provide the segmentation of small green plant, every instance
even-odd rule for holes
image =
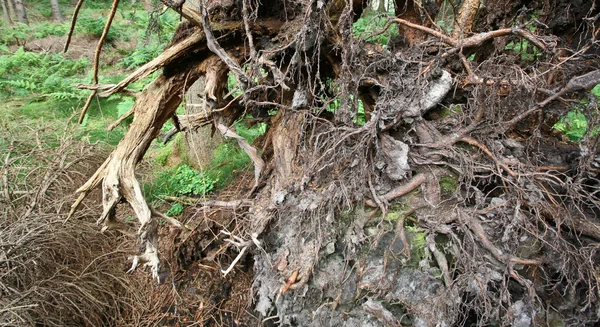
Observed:
[[[206,177],[204,173],[196,171],[189,166],[184,164],[178,167],[175,171],[171,179],[175,191],[177,195],[204,195],[210,193],[214,188],[216,181]]]
[[[570,141],[574,142],[578,142],[582,140],[586,133],[588,128],[588,122],[585,116],[581,111],[577,110],[570,110],[566,116],[561,118],[558,122],[554,124],[553,128],[563,133]]]
[[[234,91],[231,96],[236,97],[242,94],[242,92],[240,88],[236,77],[232,72],[229,72],[228,75],[227,84],[227,88],[230,92]]]
[[[354,37],[362,38],[371,43],[379,44],[386,48],[389,41],[392,38],[399,35],[397,29],[393,27],[389,27],[386,31],[381,34],[371,37],[370,36],[375,33],[380,31],[388,22],[387,16],[383,15],[373,16],[367,15],[358,19],[353,25],[353,31]]]
[[[180,203],[173,203],[170,208],[165,214],[170,217],[178,216],[182,214],[183,214],[184,208],[184,206]]]
[[[510,41],[505,47],[506,50],[511,50],[520,55],[521,59],[524,61],[534,61],[538,57],[542,55],[536,46],[532,46],[528,40],[521,40],[516,42]]]

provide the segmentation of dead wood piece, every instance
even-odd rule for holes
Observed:
[[[389,201],[407,194],[425,182],[427,178],[425,174],[418,174],[411,180],[407,183],[396,188],[392,190],[386,194],[379,197],[387,201]],[[365,204],[370,207],[377,207],[376,203],[369,199],[365,201]]]
[[[65,44],[63,51],[65,53],[67,52],[74,30],[78,15],[79,12],[84,1],[85,0],[78,0],[78,1],[75,7],[71,22],[70,27]]]

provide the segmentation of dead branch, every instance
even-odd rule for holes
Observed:
[[[113,84],[87,84],[79,83],[74,86],[80,89],[84,89],[102,91],[108,90],[117,87],[117,85]],[[135,98],[139,95],[139,92],[138,92],[124,88],[119,90],[119,92],[132,97]]]
[[[101,97],[108,97],[118,92],[120,92],[132,83],[141,79],[162,68],[183,55],[191,48],[204,39],[204,35],[201,31],[197,31],[184,40],[173,46],[167,49],[160,55],[148,63],[139,68],[127,77],[117,84],[98,94]]]
[[[408,27],[422,31],[440,39],[445,43],[454,47],[461,48],[476,47],[491,39],[512,34],[517,35],[528,40],[542,50],[547,51],[547,47],[531,33],[518,27],[501,29],[493,31],[480,33],[464,39],[459,40],[427,27],[398,18],[393,18],[391,21]]]
[[[208,12],[206,8],[206,0],[204,0],[203,5],[201,9],[202,19],[202,26],[204,30],[206,38],[206,42],[209,49],[219,57],[229,68],[236,76],[241,85],[242,89],[245,90],[249,83],[249,79],[241,68],[229,55],[220,45],[215,38],[212,30],[208,16]]]
[[[117,10],[118,5],[120,0],[113,0],[111,11],[108,18],[99,41],[98,42],[95,52],[93,67],[93,83],[98,85],[99,56],[100,57],[101,50]],[[82,123],[86,113],[90,105],[92,100],[98,91],[94,90],[90,95],[83,108],[82,109],[78,122],[80,124]]]
[[[125,120],[130,117],[134,114],[134,110],[132,109],[129,110],[129,111],[121,116],[114,122],[110,125],[109,125],[107,129],[108,131],[112,131],[115,128]]]
[[[138,231],[141,241],[145,248],[144,254],[130,257],[133,261],[131,271],[135,269],[140,261],[151,267],[153,277],[158,278],[159,261],[158,254],[157,225],[145,200],[139,184],[135,176],[135,166],[142,158],[146,150],[159,131],[164,122],[172,117],[181,100],[181,90],[185,87],[187,82],[196,80],[206,69],[205,65],[200,64],[188,72],[184,72],[170,77],[160,76],[156,80],[146,87],[135,103],[133,110],[140,114],[132,123],[129,130],[116,149],[105,161],[91,178],[76,191],[79,195],[78,199],[73,203],[69,217],[73,214],[81,202],[89,193],[94,188],[102,184],[103,196],[103,212],[97,222],[104,225],[103,229],[109,228],[115,217],[116,205],[123,199],[130,204],[141,226]]]
[[[240,136],[231,129],[226,126],[220,122],[216,122],[215,126],[221,133],[225,137],[230,137],[235,139],[240,147],[245,151],[254,163],[255,173],[255,182],[253,187],[250,193],[253,193],[257,189],[262,172],[265,166],[265,164],[261,157],[258,154],[257,150],[247,142],[244,138]]]
[[[72,18],[69,31],[67,35],[67,39],[64,48],[63,52],[66,53],[70,44],[71,39],[73,34],[79,12],[81,8],[83,3],[86,0],[79,0],[76,5],[74,11]]]

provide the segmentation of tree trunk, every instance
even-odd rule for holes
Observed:
[[[6,0],[7,6],[8,4],[9,15],[10,17],[14,18],[18,17],[16,15],[15,5],[14,4],[14,0]]]
[[[387,12],[386,4],[386,0],[379,0],[378,7],[377,11],[380,12]]]
[[[152,0],[144,0],[144,7],[147,12],[152,12],[154,10],[153,5],[153,4]]]
[[[453,38],[466,38],[468,33],[472,31],[475,18],[478,10],[482,0],[465,0],[462,4],[459,11],[458,16],[454,20],[454,27],[452,32]]]
[[[23,23],[28,25],[29,23],[26,12],[26,9],[24,5],[23,0],[15,0],[15,2],[16,16],[19,22]]]
[[[184,138],[187,155],[193,166],[199,169],[205,169],[210,165],[214,151],[217,147],[224,139],[220,133],[214,133],[214,129],[212,125],[207,125],[192,129],[182,132]],[[201,114],[210,110],[211,103],[209,103],[210,99],[207,99],[205,90],[206,84],[206,79],[202,75],[190,88],[186,94],[187,102],[185,106],[185,115]]]
[[[64,21],[64,18],[62,14],[58,0],[50,0],[52,9],[53,19],[55,22],[59,22],[60,23]]]
[[[416,0],[395,0],[395,13],[397,17],[404,19],[412,23],[418,24],[422,24],[421,17],[418,7],[414,4]],[[416,44],[422,41],[427,36],[424,32],[414,29],[403,26],[399,26],[400,34],[406,38],[410,45]]]
[[[14,24],[10,16],[9,12],[7,8],[7,1],[5,0],[1,0],[1,4],[5,21],[10,25]]]

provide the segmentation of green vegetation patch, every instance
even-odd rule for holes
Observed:
[[[390,39],[399,35],[397,28],[393,26],[389,27],[385,32],[375,36],[370,36],[382,30],[388,22],[390,17],[389,14],[382,14],[374,16],[375,15],[366,14],[355,22],[353,25],[353,31],[354,37],[363,39],[368,42],[382,45],[385,50],[390,40]]]
[[[456,191],[457,187],[457,180],[455,177],[449,176],[445,176],[440,178],[439,183],[440,187],[440,191],[444,194],[449,195],[453,194]]]
[[[44,98],[52,98],[61,100],[72,99],[82,99],[84,96],[81,90],[76,88],[75,84],[81,81],[81,77],[89,67],[90,63],[86,58],[81,58],[77,60],[66,59],[60,54],[50,55],[25,51],[22,46],[13,55],[4,55],[0,56],[0,94],[7,96],[27,97],[34,96]]]
[[[575,142],[582,140],[586,133],[588,128],[588,122],[585,116],[581,111],[577,110],[571,110],[554,125],[553,128],[563,133],[570,141]]]

